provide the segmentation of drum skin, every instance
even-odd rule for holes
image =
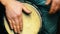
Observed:
[[[23,13],[23,28],[22,32],[19,33],[21,34],[38,34],[39,30],[40,30],[42,25],[42,21],[41,16],[37,9],[31,5],[27,3],[24,3],[24,5],[27,9],[31,11],[31,14],[27,15],[28,14]],[[14,34],[13,30],[11,30],[8,24],[6,19],[5,18],[4,16],[4,23],[6,30],[8,33],[9,34]]]

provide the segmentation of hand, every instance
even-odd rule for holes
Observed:
[[[51,7],[49,13],[52,14],[56,13],[58,9],[59,11],[60,7],[60,0],[48,0],[46,1],[46,5],[50,4],[51,2],[52,1]]]
[[[29,14],[30,13],[31,13],[29,10],[24,7],[23,3],[17,1],[13,1],[9,3],[5,6],[6,10],[6,15],[8,20],[12,30],[13,28],[15,32],[18,33],[22,30],[23,26],[23,25],[22,16],[23,18],[22,14],[22,10],[23,10],[27,13]]]

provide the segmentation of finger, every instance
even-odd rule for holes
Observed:
[[[23,29],[23,20],[21,18],[20,27],[20,31],[24,30]]]
[[[56,6],[54,11],[52,12],[53,14],[56,13],[59,8],[59,6]]]
[[[14,20],[12,20],[13,24],[14,32],[17,33],[17,31],[16,24]]]
[[[18,18],[19,17],[15,18],[16,27],[17,29],[17,33],[21,33],[20,32],[19,20]]]
[[[20,23],[20,31],[22,31],[23,27],[23,20],[22,16],[23,18],[22,14],[19,19]]]
[[[53,2],[50,9],[49,14],[51,14],[55,12],[57,10],[55,9],[57,5]]]
[[[8,18],[8,19],[11,29],[13,29],[13,21],[12,23],[11,19]]]
[[[50,4],[52,0],[46,0],[46,3],[44,4],[49,5]]]
[[[30,14],[32,12],[30,11],[24,6],[23,5],[23,9],[26,13]]]

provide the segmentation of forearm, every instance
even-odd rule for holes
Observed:
[[[8,5],[10,2],[15,1],[17,0],[0,0],[0,2],[4,5]]]

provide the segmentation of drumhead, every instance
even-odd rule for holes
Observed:
[[[40,30],[42,25],[42,21],[41,16],[37,9],[31,5],[27,3],[24,3],[24,5],[27,9],[31,11],[31,14],[27,15],[24,13],[23,14],[23,31],[19,33],[24,34],[38,34],[39,30]],[[13,30],[11,30],[7,21],[5,17],[4,18],[4,23],[6,30],[9,34],[14,34]]]

